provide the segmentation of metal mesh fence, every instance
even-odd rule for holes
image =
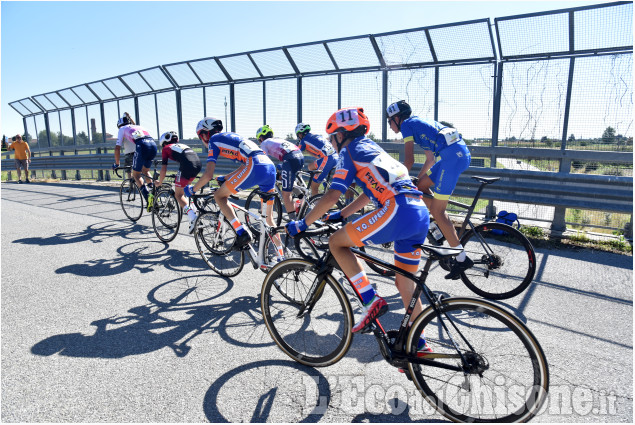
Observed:
[[[482,141],[490,138],[492,133],[492,112],[494,76],[494,66],[490,64],[484,65],[475,65],[451,67],[444,67],[440,69],[439,86],[439,105],[438,120],[448,122],[462,134],[463,138],[473,143],[482,144],[490,144]]]
[[[327,118],[340,107],[362,106],[370,118],[372,138],[383,142],[401,139],[386,127],[383,106],[404,98],[412,107],[414,115],[452,124],[470,145],[488,148],[540,148],[555,151],[587,150],[633,152],[632,3],[621,2],[494,19],[493,27],[488,19],[322,41],[168,64],[42,94],[8,103],[25,118],[25,132],[30,135],[32,144],[40,147],[97,144],[113,145],[117,135],[116,121],[126,111],[157,138],[166,130],[180,131],[182,139],[196,139],[195,126],[205,115],[222,119],[225,128],[253,138],[257,129],[265,123],[271,125],[279,138],[292,134],[298,119],[310,124],[314,133],[323,134]],[[473,155],[472,166],[555,172],[562,171],[561,158],[524,155],[521,160],[503,153]],[[583,161],[572,162],[571,173],[632,177],[632,161]],[[530,214],[530,206],[517,207],[521,214]],[[416,150],[415,162],[423,162],[422,151]],[[538,212],[540,218],[554,214]]]
[[[338,75],[327,75],[329,76],[310,77],[302,79],[302,122],[311,126],[311,132],[315,134],[326,135],[325,129],[328,116],[325,117],[325,111],[335,112],[338,108]]]
[[[569,68],[569,59],[559,59],[557,60],[517,62],[504,64],[503,73],[502,101],[498,146],[559,148],[562,136],[564,113],[566,103],[567,83]]]
[[[285,79],[283,80],[274,80],[265,82],[266,88],[266,122],[274,131],[275,136],[281,138],[286,138],[290,135],[291,138],[295,138],[294,131],[296,123],[297,113],[297,81],[294,79]],[[258,126],[247,136],[255,137]]]
[[[236,115],[236,132],[246,137],[255,137],[256,130],[263,124],[263,82],[255,82],[237,85],[236,84],[235,91]]]
[[[181,90],[181,95],[183,131],[183,138],[185,139],[196,138],[196,124],[205,116],[203,111],[204,107],[203,96],[204,88],[196,88],[194,89]],[[168,131],[178,131],[178,127],[172,129],[165,127],[160,128],[160,133]]]
[[[229,121],[229,112],[232,107],[232,105],[229,86],[214,86],[205,88],[205,97],[206,101],[205,116],[210,116],[218,118],[223,121],[225,130],[230,130]],[[196,138],[195,129],[194,129],[192,138]]]
[[[609,56],[581,58],[575,60],[573,85],[567,142],[567,149],[572,149],[612,151],[632,151],[633,100],[632,55],[611,55]]]
[[[384,123],[381,98],[382,88],[382,76],[380,72],[368,72],[364,73],[359,73],[342,75],[341,107],[363,107],[365,112],[369,119],[371,125],[369,137],[380,140]],[[326,122],[331,114],[336,111],[330,111],[322,119],[322,127],[326,127]]]

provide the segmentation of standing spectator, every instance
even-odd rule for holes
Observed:
[[[19,134],[14,137],[14,142],[9,146],[8,150],[15,150],[15,161],[18,177],[18,183],[21,184],[21,168],[25,170],[26,183],[30,183],[29,176],[29,166],[31,159],[31,152],[29,146],[27,142],[22,140],[22,138]]]

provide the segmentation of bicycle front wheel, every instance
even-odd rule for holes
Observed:
[[[536,338],[518,318],[500,307],[484,300],[465,298],[449,298],[442,301],[441,316],[430,306],[414,322],[408,335],[407,350],[411,353],[416,352],[420,338],[424,337],[432,352],[421,357],[435,361],[440,366],[408,363],[409,372],[416,386],[426,400],[448,419],[459,422],[526,422],[537,413],[546,399],[549,383],[549,374],[547,360]],[[458,366],[462,367],[462,371],[450,370],[442,366]]]
[[[264,216],[266,209],[266,204],[262,200],[260,193],[256,191],[252,191],[248,196],[245,202],[245,209],[258,216],[259,217]],[[279,196],[275,195],[273,199],[272,219],[275,226],[279,226],[282,220],[282,205]],[[259,221],[255,220],[248,214],[244,214],[244,222],[248,227],[254,236],[254,240],[258,240],[261,229],[261,224]]]
[[[157,236],[162,242],[169,243],[175,238],[178,233],[182,216],[182,211],[178,203],[174,193],[171,189],[161,189],[154,197],[152,212],[152,222],[154,231]]]
[[[332,365],[341,359],[347,352],[352,342],[353,313],[349,302],[343,290],[330,274],[321,282],[317,282],[317,275],[311,262],[298,259],[289,259],[278,264],[266,275],[261,292],[261,308],[266,326],[274,341],[284,352],[294,360],[307,366],[320,367]],[[317,285],[312,292],[312,285]],[[312,297],[307,297],[311,290]]]
[[[522,233],[510,226],[500,223],[484,223],[470,230],[461,238],[461,242],[469,258],[474,261],[474,266],[462,273],[461,278],[465,285],[481,297],[497,300],[507,299],[516,296],[525,290],[533,280],[536,268],[536,258],[534,249],[530,242]]]
[[[131,221],[136,222],[142,217],[144,202],[142,194],[136,184],[130,180],[124,180],[120,187],[120,202],[123,212]]]
[[[233,249],[237,236],[236,232],[228,221],[218,213],[208,212],[200,215],[195,224],[195,240],[197,248],[201,256],[208,266],[217,273],[223,276],[232,277],[240,273],[244,265],[244,251]]]

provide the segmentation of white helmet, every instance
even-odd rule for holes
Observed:
[[[165,146],[165,145],[173,143],[177,143],[179,140],[177,133],[173,131],[169,131],[162,134],[160,138],[161,146]]]
[[[311,130],[310,124],[298,123],[295,129],[295,133],[296,135],[299,133],[303,133],[307,132]]]
[[[213,117],[207,117],[197,123],[196,132],[200,139],[201,132],[206,131],[214,133],[214,134],[219,132],[223,130],[223,125],[221,120]]]

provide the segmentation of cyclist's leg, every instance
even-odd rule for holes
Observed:
[[[314,176],[311,182],[311,195],[314,196],[319,193],[319,187],[322,182],[328,174],[328,170],[325,174],[324,169],[327,162],[325,158],[320,158],[313,163],[308,166],[308,169],[312,171],[317,170],[322,172]]]
[[[286,212],[290,215],[295,214],[295,208],[292,197],[294,184],[297,172],[301,167],[301,160],[296,158],[295,156],[290,156],[290,158],[284,160],[281,167],[282,189],[282,199]]]
[[[431,214],[451,247],[457,247],[459,244],[458,236],[454,227],[446,212],[447,205],[451,194],[458,180],[458,175],[461,173],[456,173],[456,178],[452,177],[446,177],[446,174],[454,174],[452,167],[454,166],[447,161],[441,160],[434,165],[423,178],[421,178],[418,186],[423,192],[434,196],[433,200],[429,198],[423,198]]]
[[[236,215],[233,209],[229,205],[228,200],[229,196],[236,194],[239,190],[239,186],[244,180],[245,175],[249,174],[254,164],[249,160],[248,163],[227,175],[225,184],[222,185],[214,194],[214,198],[220,209],[223,214],[232,225],[238,234],[242,234],[245,230]]]

